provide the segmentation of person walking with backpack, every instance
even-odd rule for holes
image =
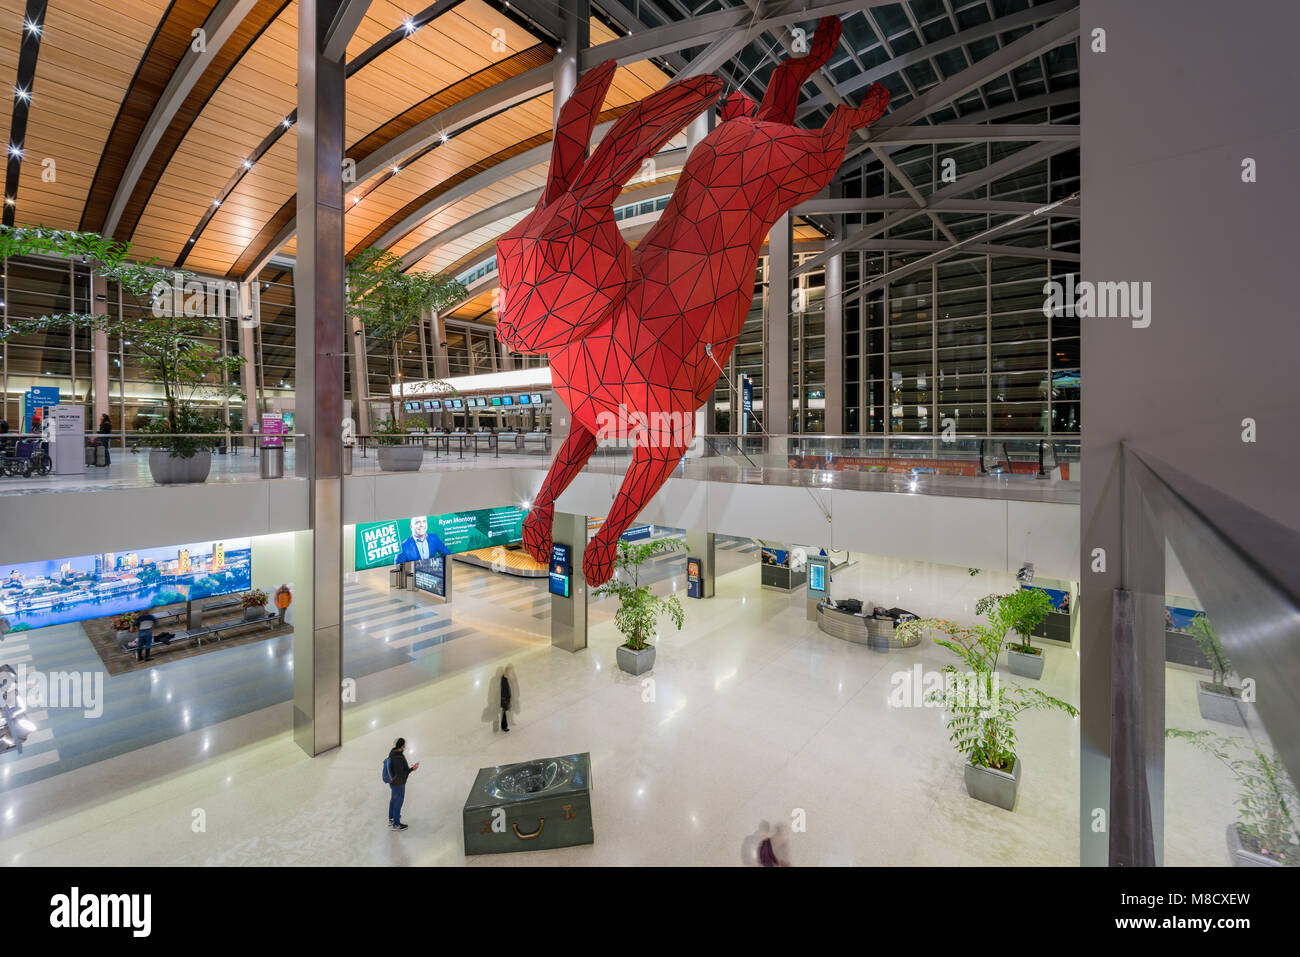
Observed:
[[[407,829],[408,825],[401,822],[400,815],[404,800],[406,782],[409,774],[418,769],[419,762],[409,766],[403,753],[406,743],[404,738],[398,737],[383,766],[383,781],[390,785],[391,791],[388,816],[390,828],[398,831]]]

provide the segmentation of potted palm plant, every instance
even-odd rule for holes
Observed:
[[[1165,731],[1167,739],[1183,741],[1220,761],[1236,779],[1240,787],[1238,799],[1238,820],[1229,825],[1227,832],[1228,850],[1234,866],[1276,867],[1281,866],[1300,866],[1300,835],[1297,831],[1297,817],[1300,813],[1300,797],[1278,754],[1266,752],[1248,742],[1219,736],[1210,731],[1190,731],[1170,728]]]
[[[1200,613],[1194,617],[1187,629],[1211,669],[1211,682],[1198,681],[1198,707],[1204,719],[1245,727],[1245,718],[1240,689],[1229,685],[1226,680],[1233,669],[1216,629],[1206,614]]]
[[[253,589],[240,595],[240,605],[243,610],[244,619],[249,620],[267,616],[266,604],[268,597],[265,591],[258,589]]]
[[[933,640],[957,655],[967,669],[964,673],[951,664],[944,667],[945,687],[931,692],[925,700],[943,706],[948,716],[946,723],[953,746],[965,757],[964,780],[968,794],[978,800],[1013,811],[1024,766],[1016,753],[1016,720],[1027,711],[1059,710],[1073,717],[1079,713],[1075,707],[1040,690],[1001,683],[995,669],[1011,620],[1006,601],[1010,596],[988,596],[977,603],[977,613],[989,615],[990,623],[967,626],[943,619],[918,619],[900,624],[897,634],[904,642],[918,638],[921,630],[941,630],[947,637]]]
[[[680,631],[684,620],[683,608],[675,595],[663,597],[652,594],[649,585],[641,586],[639,582],[639,566],[654,555],[686,547],[683,539],[665,538],[636,544],[619,539],[613,577],[592,592],[595,598],[616,597],[620,601],[614,620],[615,627],[627,640],[616,649],[618,667],[628,674],[639,675],[652,670],[655,659],[655,648],[649,642],[661,617],[667,615]]]
[[[1016,675],[1037,680],[1041,678],[1045,664],[1043,649],[1032,646],[1031,634],[1042,622],[1053,607],[1050,595],[1038,588],[1023,588],[1010,594],[999,597],[995,614],[1005,621],[1009,631],[1019,636],[1020,641],[1007,641],[1007,657],[1009,670]]]

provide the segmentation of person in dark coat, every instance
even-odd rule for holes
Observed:
[[[507,665],[501,676],[500,683],[501,715],[501,729],[504,733],[509,731],[508,716],[512,703],[513,696],[512,691],[512,681],[514,677],[513,665]]]
[[[399,819],[404,800],[406,782],[409,774],[419,769],[419,762],[409,766],[403,753],[406,745],[405,739],[399,737],[389,755],[389,770],[391,794],[389,808],[389,824],[391,829],[400,831],[409,828]]]
[[[102,414],[98,429],[99,436],[98,443],[103,446],[105,453],[105,467],[111,465],[110,450],[112,427],[110,418],[108,413]]]

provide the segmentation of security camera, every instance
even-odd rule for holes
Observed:
[[[1032,563],[1027,562],[1018,569],[1016,576],[1016,582],[1027,585],[1032,583],[1034,578],[1034,567]]]

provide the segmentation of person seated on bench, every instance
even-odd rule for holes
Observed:
[[[136,646],[136,655],[137,661],[150,661],[150,651],[154,638],[153,632],[157,619],[154,615],[147,613],[140,617],[138,624],[138,638]]]

